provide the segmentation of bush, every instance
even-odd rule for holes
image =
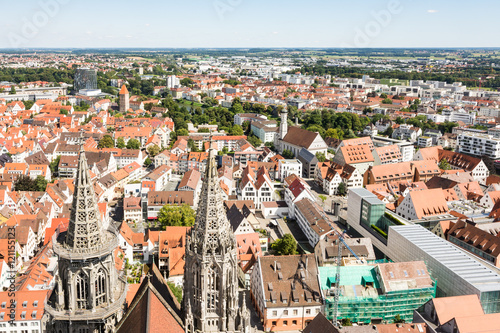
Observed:
[[[385,238],[387,238],[387,233],[382,230],[378,227],[374,225],[371,225],[371,228],[378,232],[380,234]]]
[[[396,218],[392,215],[386,212],[385,212],[384,216],[388,219],[394,223],[398,225],[406,225],[398,219]]]

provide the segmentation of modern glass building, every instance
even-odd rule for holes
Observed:
[[[477,294],[479,298],[485,313],[500,313],[500,273],[499,269],[463,250],[419,225],[406,225],[404,226],[391,226],[389,230],[386,254],[395,261],[423,260],[426,264],[432,275],[437,281],[437,296],[455,296]]]
[[[74,87],[73,87],[75,92],[79,92],[81,90],[92,90],[97,89],[97,73],[95,69],[83,68],[78,68],[75,70],[74,83]]]

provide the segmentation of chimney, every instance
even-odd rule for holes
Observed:
[[[306,271],[308,267],[308,257],[306,257],[306,261],[305,265]]]
[[[274,272],[276,272],[276,268],[277,264],[275,260],[274,262]]]

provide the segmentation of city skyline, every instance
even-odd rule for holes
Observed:
[[[142,13],[132,9],[130,1],[102,3],[92,0],[82,3],[65,0],[46,0],[42,1],[28,1],[21,7],[13,3],[4,4],[5,11],[11,13],[0,25],[0,29],[5,32],[0,36],[0,49],[21,48],[256,48],[475,48],[500,46],[494,36],[500,25],[494,20],[475,23],[472,18],[483,16],[485,7],[492,12],[500,9],[500,3],[492,1],[482,1],[479,7],[466,6],[464,1],[442,1],[438,3],[430,1],[421,1],[415,3],[399,0],[348,3],[312,1],[305,6],[296,1],[289,2],[277,1],[272,2],[235,0],[193,1],[188,3],[152,2],[149,10]]]

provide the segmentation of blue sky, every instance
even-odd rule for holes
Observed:
[[[474,2],[461,0],[350,0],[302,0],[178,0],[147,1],[111,0],[34,0],[13,1],[1,0],[2,16],[0,23],[0,48],[58,47],[62,48],[115,47],[150,47],[158,48],[181,47],[500,47],[500,21],[487,13],[500,13],[500,0],[479,0]]]

